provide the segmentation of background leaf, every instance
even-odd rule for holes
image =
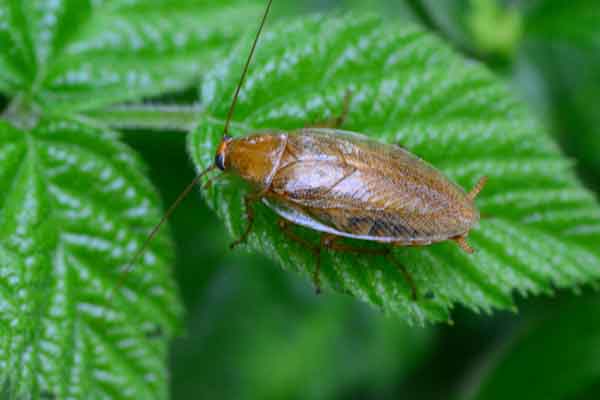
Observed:
[[[142,165],[127,146],[120,144],[116,134],[91,128],[68,120],[47,120],[30,131],[20,131],[0,121],[0,246],[0,380],[9,382],[13,393],[27,393],[35,399],[42,395],[63,398],[73,397],[164,398],[167,392],[165,363],[167,339],[173,335],[181,315],[176,291],[167,267],[173,259],[166,231],[159,235],[134,271],[128,277],[121,292],[109,303],[108,296],[118,280],[122,270],[160,215],[157,196],[142,173]]]
[[[0,52],[0,91],[5,92],[15,91],[23,86],[26,79],[26,74],[31,73],[29,70],[31,66],[32,50],[31,45],[24,30],[24,17],[18,1],[4,0],[0,2],[0,47],[3,51]]]
[[[460,303],[476,311],[513,307],[511,292],[551,293],[554,287],[568,287],[594,281],[599,277],[600,256],[596,245],[600,239],[600,211],[592,195],[580,187],[570,165],[525,109],[495,77],[479,64],[461,58],[435,38],[414,27],[398,30],[383,26],[377,18],[350,18],[309,18],[282,25],[263,36],[256,58],[241,94],[233,126],[236,136],[264,128],[295,129],[339,112],[345,91],[349,89],[353,92],[349,118],[344,128],[366,134],[385,142],[400,143],[439,168],[465,188],[470,188],[481,175],[489,175],[490,183],[478,200],[481,209],[488,217],[471,233],[470,241],[479,252],[471,256],[464,254],[453,244],[444,243],[421,249],[400,249],[397,255],[411,272],[422,292],[434,295],[414,303],[409,298],[409,291],[395,268],[378,259],[335,254],[325,255],[323,276],[328,285],[413,321],[447,320],[453,304]],[[248,36],[246,49],[235,52],[207,76],[202,93],[207,112],[198,129],[190,138],[189,149],[200,169],[212,162],[230,100],[249,46]],[[308,277],[315,266],[311,254],[285,239],[278,230],[273,213],[258,205],[255,231],[249,246],[271,256],[286,268],[297,269]],[[223,180],[206,195],[210,205],[216,209],[233,236],[238,236],[245,225],[239,182]],[[303,231],[305,237],[316,240],[314,232]]]
[[[0,43],[11,49],[0,57],[0,67],[9,72],[0,82],[4,81],[4,89],[14,94],[16,89],[31,94],[37,105],[43,107],[45,112],[64,113],[162,94],[167,91],[181,90],[200,78],[200,73],[218,57],[244,27],[244,21],[257,17],[262,7],[250,3],[233,0],[218,4],[205,0],[175,2],[166,0],[132,1],[109,0],[105,1],[55,1],[33,0],[25,7],[20,1],[2,0],[0,7]],[[23,71],[21,76],[11,76],[10,71]]]
[[[514,397],[536,400],[571,399],[591,399],[597,396],[597,385],[600,378],[600,319],[597,311],[600,306],[600,300],[597,295],[571,300],[565,304],[552,302],[552,312],[548,307],[536,317],[525,323],[502,344],[506,349],[492,360],[473,399],[483,400],[504,399]]]

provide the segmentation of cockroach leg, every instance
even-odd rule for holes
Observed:
[[[341,238],[337,236],[329,234],[324,234],[322,241],[323,246],[331,250],[340,252],[353,253],[373,255],[378,256],[386,256],[390,253],[390,249],[386,248],[381,249],[361,248],[348,245],[338,242]]]
[[[473,188],[467,195],[468,199],[474,200],[484,187],[487,182],[488,178],[487,176],[482,176],[477,183]]]
[[[386,260],[397,267],[411,290],[412,298],[415,302],[418,298],[418,294],[416,286],[411,275],[402,264],[397,261],[393,256],[390,247],[380,249],[362,248],[347,245],[339,243],[340,237],[328,234],[324,234],[321,242],[324,247],[333,251],[362,254],[374,256],[382,256],[386,258]]]
[[[465,236],[460,236],[458,237],[452,238],[462,250],[469,254],[473,254],[474,253],[474,249],[467,243],[466,238]]]
[[[327,128],[338,129],[343,125],[346,120],[347,116],[349,112],[350,101],[353,93],[349,90],[347,90],[344,97],[343,104],[343,108],[341,113],[337,116],[312,124],[306,127],[315,128]]]
[[[336,118],[335,119],[333,128],[338,128],[342,126],[346,120],[349,112],[349,108],[352,95],[352,94],[351,90],[347,89],[344,97],[342,113]]]
[[[245,195],[244,198],[245,211],[247,219],[247,225],[245,230],[242,234],[239,239],[230,244],[230,249],[234,249],[236,247],[241,244],[245,244],[250,233],[252,229],[254,221],[254,215],[253,204],[257,201],[262,197],[261,193],[257,194],[253,194]]]
[[[298,243],[312,252],[315,258],[316,262],[315,269],[313,273],[313,281],[316,293],[319,294],[321,293],[320,277],[321,253],[321,245],[317,246],[300,237],[293,232],[291,228],[291,224],[281,217],[278,222],[279,227],[282,231],[289,239]]]

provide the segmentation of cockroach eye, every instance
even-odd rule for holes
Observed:
[[[224,155],[220,153],[215,156],[215,165],[222,171],[226,170],[225,169],[224,162]]]

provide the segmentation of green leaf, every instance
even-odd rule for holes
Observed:
[[[122,289],[109,301],[109,296],[122,274],[122,270],[161,214],[157,195],[141,171],[143,167],[131,150],[119,142],[116,134],[91,128],[69,120],[46,120],[30,131],[20,131],[0,121],[0,330],[0,382],[8,380],[12,392],[37,398],[42,394],[58,398],[164,398],[168,390],[165,366],[167,343],[177,326],[181,313],[176,291],[168,269],[173,257],[170,242],[165,231],[158,236],[135,270],[127,278]]]
[[[25,75],[32,66],[31,57],[32,57],[30,44],[23,30],[23,18],[22,9],[19,1],[2,0],[0,3],[0,50],[0,88],[0,92],[12,92],[23,86]]]
[[[486,217],[468,238],[477,252],[473,256],[463,253],[451,242],[420,248],[399,248],[395,254],[413,276],[420,291],[433,297],[422,296],[418,303],[410,300],[410,292],[396,268],[382,259],[327,253],[323,260],[323,278],[332,289],[347,292],[390,313],[397,314],[413,322],[449,320],[451,309],[459,303],[473,310],[490,312],[493,308],[514,309],[513,293],[552,293],[555,288],[568,288],[595,281],[600,277],[600,208],[591,194],[581,187],[572,171],[572,163],[565,158],[525,108],[499,79],[478,63],[465,60],[433,36],[411,26],[399,29],[386,26],[377,18],[338,17],[314,17],[279,26],[263,36],[239,100],[232,127],[235,137],[266,128],[292,130],[341,112],[344,93],[350,88],[353,94],[345,129],[361,132],[383,142],[399,143],[434,165],[467,190],[484,174],[490,177],[489,183],[476,202]],[[251,41],[247,36],[243,45],[207,76],[202,93],[207,112],[189,141],[189,150],[199,170],[212,162],[232,95]],[[256,225],[248,245],[270,256],[286,268],[296,270],[309,277],[314,268],[313,254],[285,238],[277,227],[275,214],[259,203],[256,208]],[[205,194],[208,202],[217,212],[234,238],[240,235],[245,225],[242,202],[243,186],[231,179],[222,179]],[[306,229],[298,229],[305,238],[316,242],[319,235]]]
[[[597,387],[593,396],[576,397],[585,393],[600,381],[600,316],[598,312],[600,305],[600,298],[589,296],[562,305],[554,304],[551,313],[528,321],[504,343],[504,351],[500,350],[491,361],[491,365],[485,374],[473,399],[484,400],[515,398],[525,398],[533,400],[576,399],[593,398],[597,397]]]
[[[47,112],[64,113],[106,105],[121,101],[134,100],[188,87],[199,78],[201,73],[222,53],[245,26],[245,20],[259,16],[262,6],[245,3],[241,5],[232,0],[217,5],[207,0],[180,1],[162,0],[143,1],[43,0],[32,0],[25,8],[20,1],[0,0],[0,42],[7,51],[0,58],[0,71],[23,71],[21,76],[5,75],[0,81],[0,90],[6,90],[13,94],[20,90],[30,93],[36,104]]]

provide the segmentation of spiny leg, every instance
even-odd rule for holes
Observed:
[[[344,123],[346,119],[349,112],[349,107],[352,94],[351,90],[347,90],[344,97],[343,106],[342,112],[338,115],[325,120],[317,122],[306,127],[319,128],[328,128],[337,129],[341,127]]]
[[[389,262],[393,264],[398,268],[406,282],[411,289],[412,299],[416,301],[418,298],[418,294],[416,286],[412,277],[405,267],[394,258],[391,251],[391,248],[374,249],[368,248],[363,248],[351,246],[339,243],[340,237],[334,236],[335,235],[324,234],[322,238],[321,242],[324,247],[331,250],[341,252],[363,254],[374,256],[384,256]]]
[[[472,189],[466,196],[473,202],[480,192],[481,192],[488,180],[488,176],[482,176],[478,181]],[[462,250],[469,254],[474,253],[474,249],[470,246],[466,240],[467,234],[463,234],[465,235],[458,236],[451,238]],[[489,217],[488,215],[484,217]]]
[[[472,201],[476,200],[475,199],[483,189],[486,184],[488,180],[488,176],[482,176],[476,184],[467,195],[468,198]],[[482,212],[480,212],[480,218],[483,219],[487,219],[492,218],[492,215]]]
[[[488,180],[488,176],[482,176],[477,183],[473,188],[467,195],[468,199],[474,200],[480,192],[481,192]]]
[[[466,240],[466,236],[457,236],[459,237],[452,238],[462,250],[469,254],[473,254],[475,250],[468,244]]]
[[[294,233],[291,228],[291,223],[281,218],[280,217],[278,224],[283,233],[291,240],[296,242],[308,249],[312,252],[315,258],[316,262],[315,269],[313,273],[313,283],[317,294],[321,294],[320,277],[321,253],[322,245],[315,245],[302,238]]]
[[[246,242],[249,235],[252,229],[254,221],[254,215],[253,204],[259,200],[262,196],[262,194],[249,194],[244,196],[245,211],[247,219],[247,225],[245,230],[242,234],[239,239],[230,244],[230,249],[233,249],[239,245]]]

